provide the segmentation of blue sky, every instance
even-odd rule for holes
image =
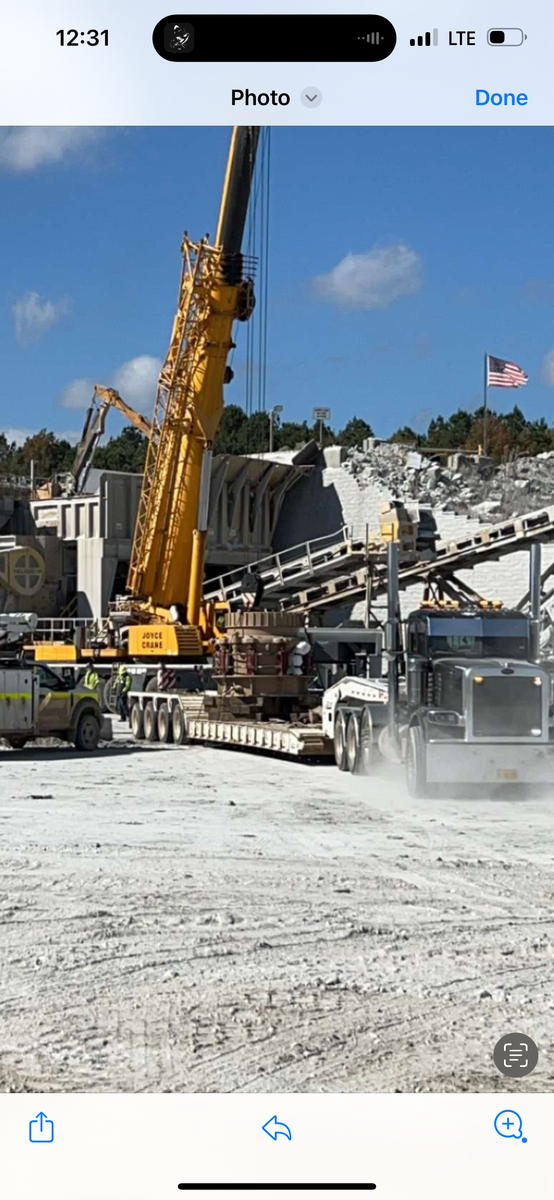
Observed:
[[[529,417],[543,415],[551,422],[554,397],[554,262],[553,258],[554,168],[551,133],[548,129],[274,128],[272,132],[268,403],[284,405],[283,420],[309,418],[313,405],[330,405],[335,428],[355,414],[365,417],[381,437],[405,422],[423,430],[431,416],[481,403],[483,351],[514,359],[531,375],[528,387],[518,391],[491,390],[490,403],[504,410],[517,401]],[[130,402],[148,411],[158,367],[170,335],[180,268],[180,240],[184,227],[195,237],[214,229],[230,130],[191,127],[96,130],[33,128],[0,130],[0,291],[0,428],[25,432],[46,426],[59,432],[78,432],[92,381],[115,383]],[[227,402],[245,402],[245,331],[241,327],[235,360],[236,380],[226,391]],[[121,428],[114,415],[111,432]]]

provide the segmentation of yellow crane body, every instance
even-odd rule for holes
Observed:
[[[135,655],[199,655],[217,634],[215,606],[204,607],[201,602],[208,521],[212,447],[223,409],[223,391],[234,321],[247,319],[254,305],[251,279],[245,277],[241,246],[259,131],[256,127],[237,127],[233,130],[215,245],[206,238],[194,243],[186,234],[182,245],[183,263],[177,310],[169,350],[160,375],[148,449],[128,579],[132,610],[137,622],[129,627],[129,652]]]

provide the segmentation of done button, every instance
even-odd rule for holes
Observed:
[[[515,106],[513,105],[524,106],[528,104],[528,97],[526,93],[499,93],[495,92],[491,93],[485,89],[476,89],[476,106],[484,106],[490,103],[494,106]]]

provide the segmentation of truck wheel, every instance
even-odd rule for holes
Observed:
[[[367,707],[363,708],[360,723],[360,746],[358,770],[360,774],[367,775],[371,772],[374,762],[375,752],[373,738],[373,723],[370,709]]]
[[[173,739],[172,720],[168,705],[165,702],[160,705],[158,712],[158,731],[160,743],[169,744]]]
[[[101,728],[96,716],[92,713],[84,713],[79,719],[77,724],[74,741],[75,746],[77,750],[89,752],[97,749],[100,738]]]
[[[152,702],[148,702],[143,710],[144,732],[145,739],[150,742],[154,742],[158,740],[158,730],[157,715]]]
[[[11,747],[16,750],[23,749],[27,743],[29,739],[24,736],[13,736],[6,739]]]
[[[138,703],[136,701],[132,706],[130,719],[131,731],[136,740],[142,740],[144,736],[144,722],[143,711]]]
[[[428,793],[426,769],[426,750],[422,732],[420,726],[412,726],[408,731],[406,766],[406,776],[407,788],[410,796],[415,799],[421,799],[426,797]]]
[[[334,746],[335,762],[340,771],[348,771],[346,748],[347,720],[343,711],[338,711],[335,717],[334,728]]]
[[[359,771],[360,757],[360,726],[358,716],[353,713],[351,713],[348,719],[346,731],[346,753],[347,767],[351,774],[357,774]]]
[[[172,713],[172,733],[174,745],[182,745],[186,740],[186,727],[185,714],[179,704],[176,704]]]

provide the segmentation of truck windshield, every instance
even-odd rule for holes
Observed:
[[[460,655],[477,658],[483,657],[525,659],[528,655],[528,628],[526,619],[508,618],[489,618],[480,616],[461,618],[431,618],[429,624],[429,649],[432,656],[447,655]]]

